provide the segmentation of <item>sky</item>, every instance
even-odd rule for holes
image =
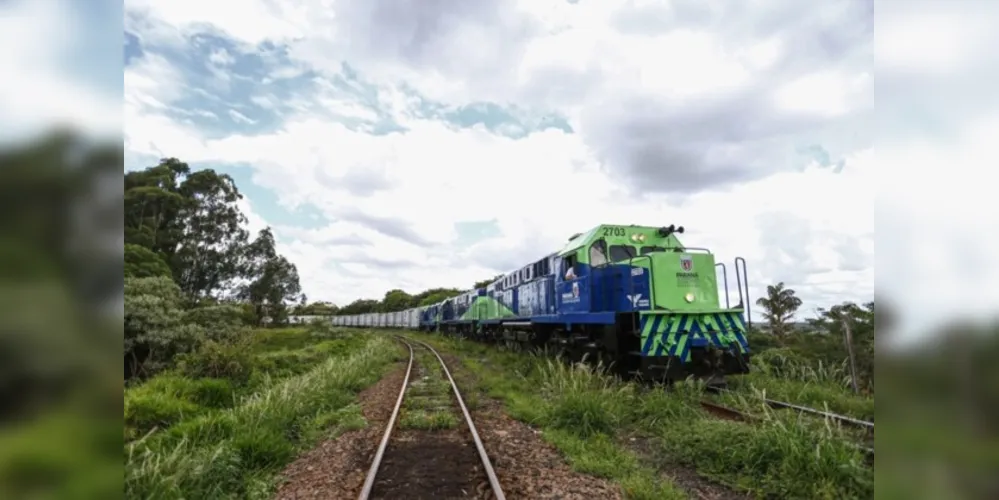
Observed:
[[[123,8],[123,82],[86,76],[101,73],[93,67],[65,76],[63,66],[113,41],[114,32],[75,3],[42,0],[14,3],[0,19],[0,40],[32,40],[30,54],[12,63],[33,66],[49,97],[25,87],[17,99],[0,100],[0,109],[48,109],[45,119],[70,121],[93,131],[121,130],[127,170],[149,167],[167,155],[235,177],[251,231],[272,226],[281,252],[297,265],[308,298],[344,304],[398,287],[413,294],[429,287],[460,287],[521,266],[559,248],[570,236],[599,224],[683,225],[686,245],[710,248],[730,269],[735,256],[746,258],[753,299],[778,280],[795,289],[804,302],[800,316],[843,301],[869,301],[877,294],[900,310],[903,338],[915,338],[946,318],[986,318],[999,304],[999,267],[987,257],[999,253],[999,213],[986,172],[999,156],[987,142],[999,135],[998,102],[989,82],[999,69],[988,49],[999,42],[986,22],[989,3],[886,0],[878,3],[877,34],[872,0],[770,1],[674,0],[452,0],[241,0],[237,9],[223,2],[128,0],[121,4],[98,2],[109,14]],[[123,114],[95,112],[108,103],[108,89],[121,94]],[[93,33],[89,45],[73,42],[76,31]],[[19,22],[11,13],[23,13],[42,25]],[[18,90],[5,80],[0,97]],[[40,25],[62,36],[36,35]],[[880,257],[875,274],[875,225]]]

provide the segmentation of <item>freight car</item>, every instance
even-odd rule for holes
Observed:
[[[602,225],[576,235],[561,249],[508,274],[485,287],[466,292],[433,305],[392,313],[379,313],[334,317],[334,324],[346,326],[415,328],[492,342],[500,341],[551,347],[573,359],[600,359],[623,374],[639,374],[644,378],[675,380],[691,376],[718,380],[729,374],[748,373],[750,350],[746,336],[747,319],[751,320],[745,259],[738,257],[734,260],[739,302],[730,307],[726,266],[718,262],[708,249],[684,246],[677,235],[684,233],[684,227],[662,227]]]

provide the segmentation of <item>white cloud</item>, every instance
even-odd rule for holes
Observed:
[[[129,11],[141,13],[159,20],[171,26],[193,28],[199,25],[212,25],[239,40],[254,44],[270,39],[290,38],[302,34],[301,25],[302,20],[293,18],[293,9],[284,9],[270,2],[254,0],[240,3],[238,7],[224,2],[207,2],[199,0],[174,0],[167,2],[148,0],[127,0],[126,7]]]
[[[229,116],[235,121],[247,124],[255,124],[256,121],[233,109],[229,109],[228,112]]]
[[[864,137],[857,139],[851,120],[870,107],[871,67],[853,60],[856,50],[840,37],[841,51],[814,65],[803,56],[809,33],[852,32],[853,7],[839,2],[815,11],[784,1],[773,9],[790,20],[744,13],[714,13],[695,1],[661,11],[633,2],[557,2],[487,2],[466,4],[444,22],[427,11],[413,18],[398,15],[407,37],[378,40],[385,15],[377,1],[341,15],[336,5],[309,1],[263,16],[263,3],[248,2],[245,17],[214,9],[189,9],[187,3],[137,3],[161,21],[189,30],[207,22],[250,44],[270,39],[287,41],[298,62],[335,77],[344,58],[379,86],[378,107],[409,131],[379,136],[352,130],[325,117],[329,114],[375,121],[377,114],[317,79],[316,95],[298,97],[297,111],[274,133],[209,139],[194,128],[165,119],[155,102],[169,103],[176,88],[156,84],[150,66],[126,68],[126,148],[131,152],[177,156],[189,162],[240,162],[254,166],[254,183],[272,189],[283,206],[314,205],[333,222],[322,229],[278,228],[283,251],[298,265],[308,297],[344,303],[359,297],[379,297],[390,287],[417,291],[432,286],[463,286],[556,249],[571,234],[601,223],[684,224],[688,245],[711,247],[728,266],[734,292],[733,257],[747,257],[754,292],[779,279],[797,288],[810,308],[844,300],[869,300],[873,292],[874,226],[872,211],[879,156]],[[565,114],[579,134],[548,130],[514,141],[479,128],[461,129],[415,116],[419,100],[400,91],[403,80],[427,97],[453,104],[492,99]],[[686,148],[669,161],[688,162],[688,179],[704,181],[712,173],[700,167],[709,163],[723,173],[737,167],[767,170],[744,175],[723,188],[661,190],[675,180],[666,175],[655,180],[613,167],[611,160],[633,162],[644,151],[637,140],[667,144],[682,136]],[[455,221],[496,220],[502,235],[465,248],[455,247]],[[796,148],[818,143],[845,162],[841,173],[814,163],[793,170]],[[665,121],[669,126],[641,136],[641,126]],[[354,39],[336,38],[355,20]],[[635,195],[635,187],[660,189],[659,194]],[[274,105],[273,100],[257,95],[253,102]],[[379,224],[394,237],[373,230]]]

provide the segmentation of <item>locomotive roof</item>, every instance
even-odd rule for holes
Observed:
[[[604,234],[601,230],[605,228],[626,228],[632,231],[654,231],[658,228],[651,226],[629,225],[605,224],[601,224],[584,233],[582,233],[572,238],[556,255],[563,257],[577,250],[582,247],[587,245],[598,239]]]
[[[558,253],[559,256],[563,256],[568,253],[576,250],[583,246],[595,235],[602,225],[593,228],[587,232],[579,234],[570,240]]]

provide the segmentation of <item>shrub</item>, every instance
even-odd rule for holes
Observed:
[[[198,405],[183,399],[176,394],[156,391],[135,391],[127,394],[124,400],[124,418],[126,426],[132,428],[136,434],[140,435],[148,432],[155,428],[166,428],[184,419],[200,414],[202,410]]]
[[[183,322],[195,324],[204,329],[207,338],[224,342],[228,342],[246,334],[245,329],[246,325],[241,308],[233,305],[213,305],[197,307],[184,312]]]
[[[253,370],[253,359],[249,349],[249,343],[245,341],[234,343],[224,343],[208,340],[197,351],[183,355],[179,361],[178,367],[181,373],[192,378],[218,378],[227,379],[238,385],[245,384],[249,379]]]
[[[164,277],[147,278],[125,278],[124,283],[124,339],[125,377],[152,375],[168,367],[177,355],[192,351],[197,347],[205,333],[200,326],[183,323],[182,299],[180,289],[171,279]]]
[[[162,257],[144,246],[132,244],[125,244],[124,249],[124,261],[123,276],[128,277],[137,278],[164,277],[168,278],[172,276],[172,272],[170,268],[162,258]]]

